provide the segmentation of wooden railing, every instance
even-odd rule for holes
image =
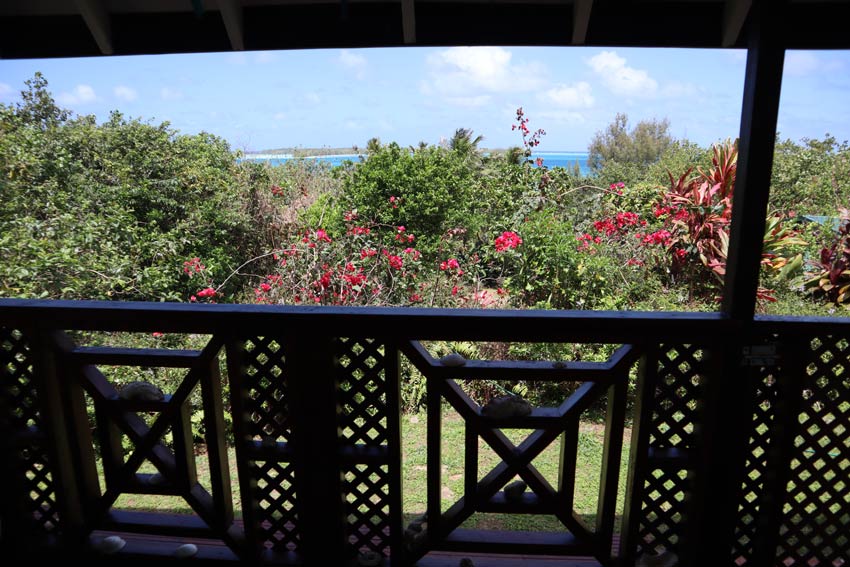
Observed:
[[[721,565],[843,565],[850,552],[850,321],[766,317],[744,325],[716,314],[480,311],[282,307],[0,300],[0,430],[3,558],[79,557],[96,562],[104,557],[98,544],[109,532],[149,534],[149,538],[130,538],[117,555],[125,562],[170,556],[180,541],[193,540],[199,549],[195,561],[340,565],[370,550],[392,565],[412,564],[433,550],[593,557],[601,564],[631,566],[643,554],[669,553],[690,566],[702,552],[722,556]],[[402,497],[401,364],[405,360],[423,374],[427,389],[427,522],[423,531],[406,530]],[[613,353],[607,361],[470,361],[455,367],[437,360],[420,342],[433,340],[607,344]],[[530,415],[497,419],[483,414],[458,380],[576,381],[577,387],[558,407],[534,409]],[[597,517],[589,523],[574,512],[578,425],[584,411],[603,396],[608,396]],[[185,368],[181,383],[160,401],[123,400],[102,369],[122,366]],[[200,350],[135,349],[74,344],[71,331],[195,333],[210,337]],[[462,418],[464,430],[463,494],[445,511],[441,504],[441,421],[446,405]],[[558,533],[510,533],[463,529],[463,522],[476,512],[552,515],[564,526]],[[114,505],[118,496],[137,493],[182,497],[193,516],[131,512]],[[192,395],[202,407],[209,480],[199,481],[190,416]],[[534,458],[557,439],[560,443],[559,474],[554,486],[534,465]],[[626,486],[618,482],[625,422],[633,422]],[[502,461],[492,471],[479,470],[479,441],[490,447]],[[506,497],[502,487],[518,475],[530,488],[520,499]],[[502,429],[532,430],[524,441],[514,446]],[[633,416],[626,411],[629,380],[635,379]],[[617,493],[626,492],[622,523],[617,523]],[[230,463],[225,438],[234,438],[236,463]],[[231,464],[235,464],[239,490],[230,494]],[[220,368],[225,368],[230,396],[223,396]],[[143,462],[153,464],[156,474],[138,472]],[[234,520],[234,502],[242,511],[241,520]]]

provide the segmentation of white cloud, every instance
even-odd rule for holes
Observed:
[[[282,112],[278,112],[273,115],[274,120],[278,120],[278,121],[287,119],[286,118],[286,113]]]
[[[491,99],[491,95],[477,95],[479,96],[459,97],[446,97],[445,101],[454,106],[473,108],[484,106],[489,103]]]
[[[790,51],[786,53],[784,68],[786,73],[795,76],[804,76],[814,72],[821,66],[820,62],[817,56],[808,52]]]
[[[356,79],[361,80],[365,78],[367,64],[367,60],[364,56],[357,54],[343,48],[339,54],[338,61],[341,65],[352,73]]]
[[[589,83],[583,81],[572,85],[559,84],[540,94],[540,98],[546,102],[550,103],[563,108],[589,108],[593,106],[595,101],[591,93],[591,87]]]
[[[133,88],[122,85],[118,85],[113,89],[113,93],[115,97],[128,102],[136,100],[138,97],[137,92]]]
[[[12,87],[9,85],[5,83],[0,83],[0,97],[4,97],[12,93],[13,91]]]
[[[588,59],[587,63],[602,80],[604,85],[613,92],[627,96],[645,97],[654,95],[658,89],[658,82],[650,77],[647,71],[630,67],[626,64],[626,60],[612,51],[604,51]]]
[[[91,86],[83,84],[79,84],[70,92],[63,92],[56,96],[56,101],[63,105],[75,105],[89,103],[98,99],[94,90]]]
[[[676,81],[672,81],[663,84],[659,92],[660,95],[667,98],[673,98],[690,96],[694,96],[698,94],[699,90],[696,85],[689,83],[684,83]]]
[[[835,60],[830,60],[811,52],[799,51],[788,51],[785,58],[784,67],[785,73],[791,76],[805,76],[820,72],[832,72],[841,70],[843,66],[842,62]]]
[[[498,47],[455,47],[428,55],[426,62],[428,69],[428,79],[421,84],[421,91],[427,95],[438,95],[444,98],[448,103],[469,106],[486,102],[482,97],[489,94],[528,91],[541,88],[546,83],[547,71],[545,66],[536,62],[526,62],[514,63],[511,51]]]
[[[175,88],[169,87],[163,87],[160,91],[160,95],[163,100],[178,100],[183,98],[183,94],[181,90]]]
[[[536,113],[542,123],[576,124],[582,123],[586,122],[584,116],[578,112],[566,110],[545,110],[540,112]]]

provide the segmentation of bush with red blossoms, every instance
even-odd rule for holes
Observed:
[[[517,233],[510,231],[505,231],[494,240],[494,245],[497,252],[503,252],[509,249],[515,249],[522,244],[522,239]]]

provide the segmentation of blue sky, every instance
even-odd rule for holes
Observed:
[[[323,147],[362,146],[373,136],[407,145],[424,141],[435,144],[461,126],[484,136],[484,147],[506,147],[520,142],[511,128],[517,107],[523,106],[532,128],[546,129],[540,151],[585,150],[594,133],[607,125],[618,111],[627,113],[632,124],[643,118],[669,118],[673,134],[703,144],[737,136],[746,56],[744,51],[598,48],[456,47],[258,52],[40,60],[0,60],[0,103],[16,102],[24,80],[41,70],[58,102],[80,114],[93,114],[104,120],[112,109],[153,122],[167,121],[184,133],[208,131],[226,138],[234,149],[255,150],[282,147]],[[786,138],[821,137],[829,131],[840,140],[850,139],[850,51],[790,52],[786,58],[779,129]]]

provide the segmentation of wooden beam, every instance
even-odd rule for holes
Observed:
[[[102,54],[106,55],[110,55],[114,53],[112,42],[110,17],[102,0],[75,0],[78,9],[97,44]]]
[[[752,5],[752,0],[726,0],[724,8],[722,38],[722,47],[731,47],[737,43]]]
[[[403,37],[405,44],[416,44],[416,34],[415,11],[414,0],[401,0],[402,15]]]
[[[724,287],[722,312],[740,321],[751,321],[754,315],[772,169],[784,58],[784,44],[775,7],[765,2],[757,4],[758,12],[753,14],[758,17],[750,32],[739,141],[739,153],[731,223],[729,249]]]
[[[219,0],[219,9],[233,50],[238,51],[245,51],[243,23],[243,8],[238,0]]]
[[[593,5],[593,0],[574,0],[573,7],[573,22],[572,45],[580,45],[585,44]]]

